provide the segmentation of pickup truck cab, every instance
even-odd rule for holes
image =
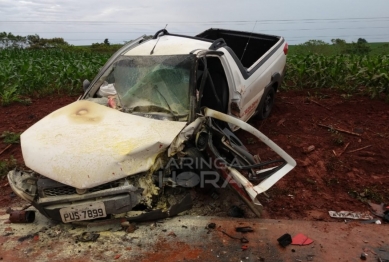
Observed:
[[[219,29],[210,29],[193,37],[171,34],[166,30],[159,30],[151,40],[144,42],[144,38],[138,39],[126,45],[115,54],[92,83],[91,87],[83,98],[94,97],[103,83],[108,77],[112,82],[126,78],[126,74],[145,63],[164,66],[159,75],[171,84],[171,77],[187,82],[185,88],[164,90],[168,93],[175,93],[176,97],[184,103],[180,109],[188,111],[176,113],[188,114],[189,120],[193,120],[201,107],[207,107],[236,117],[245,121],[256,115],[260,120],[268,117],[271,111],[276,93],[282,82],[285,72],[286,57],[288,46],[283,37]],[[126,86],[121,89],[128,90]],[[127,86],[132,84],[127,81]],[[153,67],[149,71],[157,69]],[[117,82],[116,87],[120,89]],[[136,81],[140,79],[132,79]]]
[[[255,128],[244,122],[256,114],[261,120],[269,116],[274,101],[274,97],[284,75],[287,45],[282,37],[272,36],[218,29],[210,29],[194,37],[171,34],[166,29],[158,31],[150,41],[141,37],[125,45],[112,56],[91,83],[85,85],[85,93],[79,100],[50,114],[25,131],[21,136],[21,146],[25,163],[32,171],[12,170],[8,175],[9,183],[16,194],[30,202],[43,214],[48,217],[65,223],[124,215],[129,220],[135,221],[156,219],[174,215],[190,207],[190,197],[184,196],[179,204],[165,203],[166,186],[187,188],[209,184],[218,187],[220,179],[226,181],[222,186],[229,186],[236,190],[255,212],[255,206],[261,206],[256,196],[266,191],[294,167],[296,163],[288,154]],[[232,131],[239,128],[249,132],[273,150],[281,158],[277,160],[266,156],[254,157]]]
[[[208,55],[210,77],[219,74],[224,75],[226,80],[225,86],[228,87],[228,109],[225,113],[231,114],[245,122],[255,114],[260,119],[264,119],[268,117],[274,103],[275,94],[280,86],[282,82],[285,72],[286,57],[288,46],[282,37],[218,29],[210,29],[196,36],[214,41],[208,49],[217,50],[221,52],[218,56],[212,56]]]

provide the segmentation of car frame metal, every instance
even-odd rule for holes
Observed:
[[[191,207],[191,199],[186,195],[182,196],[182,201],[163,206],[160,201],[165,187],[192,187],[204,182],[204,174],[212,174],[217,181],[222,178],[246,201],[257,215],[261,204],[258,200],[258,195],[265,192],[297,164],[289,155],[261,132],[245,122],[256,113],[261,114],[270,93],[274,96],[284,73],[286,55],[283,38],[271,36],[276,43],[247,69],[243,69],[223,40],[218,39],[209,45],[210,40],[170,34],[165,30],[161,30],[150,40],[141,37],[124,46],[111,57],[92,82],[85,84],[85,94],[77,101],[50,114],[25,131],[20,138],[25,165],[34,171],[13,170],[7,175],[10,185],[16,194],[31,203],[42,213],[48,217],[65,223],[102,218],[123,216],[132,221],[159,219],[177,214]],[[149,94],[155,95],[159,105],[148,104],[147,97],[137,101],[139,112],[123,107],[125,96],[119,94],[105,98],[96,96],[101,87],[107,85],[112,73],[120,70],[119,63],[130,56],[130,63],[125,63],[125,71],[130,66],[132,76],[143,73],[144,77],[130,84],[129,90],[141,90],[128,98],[132,101],[149,87]],[[281,159],[261,161],[252,155],[232,131],[238,129],[246,130],[272,149]],[[175,75],[175,65],[182,66],[181,59],[178,63],[165,62],[147,71],[143,65],[133,64],[141,56],[149,57],[183,55],[193,57],[190,67],[187,76]],[[175,92],[167,96],[172,85],[189,86],[187,117],[176,118],[175,104],[184,101],[172,100]],[[115,77],[112,84],[117,91],[119,78]],[[211,163],[207,166],[198,166],[201,161]],[[157,86],[150,86],[150,81],[158,81]],[[224,70],[224,75],[218,76],[217,70]],[[165,88],[163,93],[157,90],[160,86]],[[234,32],[223,30],[228,35]]]

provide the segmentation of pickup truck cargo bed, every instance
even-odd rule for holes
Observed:
[[[215,29],[211,28],[197,35],[196,37],[202,38],[210,40],[216,40],[222,38],[225,42],[228,47],[232,50],[241,61],[242,65],[247,68],[251,66],[256,60],[261,57],[275,45],[280,39],[280,37],[276,36],[254,33],[234,31],[222,29]]]

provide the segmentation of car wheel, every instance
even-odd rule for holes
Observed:
[[[256,116],[257,119],[262,120],[266,119],[270,114],[274,104],[275,98],[275,89],[272,87],[271,87],[266,90],[265,91],[263,95],[260,103],[258,106]]]

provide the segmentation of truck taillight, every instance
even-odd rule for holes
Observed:
[[[286,56],[288,52],[288,43],[285,43],[283,51]]]

